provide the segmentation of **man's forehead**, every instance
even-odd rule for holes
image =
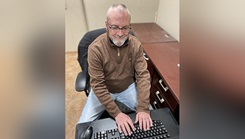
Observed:
[[[110,22],[107,22],[111,25],[120,27],[129,26],[130,25],[129,21],[126,21],[126,20],[123,22],[122,22],[115,20],[116,21],[111,20]]]
[[[116,12],[112,12],[109,14],[109,18],[120,18],[118,17],[123,18],[129,18],[129,14],[126,12],[122,12],[114,11]]]
[[[108,20],[111,22],[120,22],[129,23],[130,21],[130,19],[128,15],[126,14],[112,14],[110,15]]]

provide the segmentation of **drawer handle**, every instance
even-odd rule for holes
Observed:
[[[163,80],[161,78],[159,81],[160,86],[161,85],[165,92],[168,90],[168,89],[167,85],[165,88],[163,84],[162,85]]]
[[[153,104],[154,109],[157,109],[157,105],[156,107],[157,103],[158,102],[154,101]]]
[[[143,55],[144,59],[148,61],[149,60],[148,56],[147,58],[145,53],[143,53]]]
[[[165,101],[162,97],[161,99],[159,95],[161,93],[159,91],[155,91],[157,92],[155,93],[157,97],[161,104],[162,103]]]

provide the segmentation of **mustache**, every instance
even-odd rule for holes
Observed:
[[[127,36],[123,35],[123,36],[116,35],[113,37],[118,38],[125,38]]]

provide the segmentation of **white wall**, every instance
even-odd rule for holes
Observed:
[[[82,0],[66,0],[65,21],[65,36],[66,52],[75,51],[77,51],[78,44],[83,35],[87,32],[87,28],[85,20],[84,10]]]
[[[157,22],[155,22],[170,34],[178,41],[180,41],[179,36],[179,4],[179,0],[160,0],[159,3],[158,13],[157,18]]]
[[[126,5],[131,13],[132,17],[131,19],[131,23],[137,23],[150,22],[154,22],[158,8],[159,0],[84,0],[85,10],[86,17],[88,25],[88,29],[90,30],[98,28],[105,27],[105,23],[106,13],[109,7],[113,4],[118,3],[122,3]]]

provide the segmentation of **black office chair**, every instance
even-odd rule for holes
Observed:
[[[100,29],[98,29],[87,32],[80,41],[78,47],[78,57],[77,59],[79,63],[82,70],[77,76],[76,81],[75,87],[76,91],[80,92],[82,91],[86,92],[85,93],[87,97],[89,93],[91,88],[90,87],[90,81],[89,83],[90,78],[88,72],[88,64],[87,60],[88,54],[88,48],[91,43],[100,35],[106,32],[106,29],[104,28]]]
[[[75,87],[76,91],[80,92],[83,91],[85,92],[86,96],[88,96],[90,91],[91,91],[90,82],[90,77],[88,73],[88,64],[87,60],[88,54],[88,48],[89,46],[97,37],[106,32],[106,29],[104,28],[100,28],[102,29],[98,29],[87,32],[80,41],[78,47],[78,57],[77,59],[79,63],[82,70],[82,71],[78,73],[75,84]],[[121,111],[128,114],[133,112],[132,110],[122,103],[116,100],[115,101]],[[99,118],[104,118],[110,115],[106,112],[102,114],[103,115]],[[130,31],[130,34],[134,35],[132,31]]]

